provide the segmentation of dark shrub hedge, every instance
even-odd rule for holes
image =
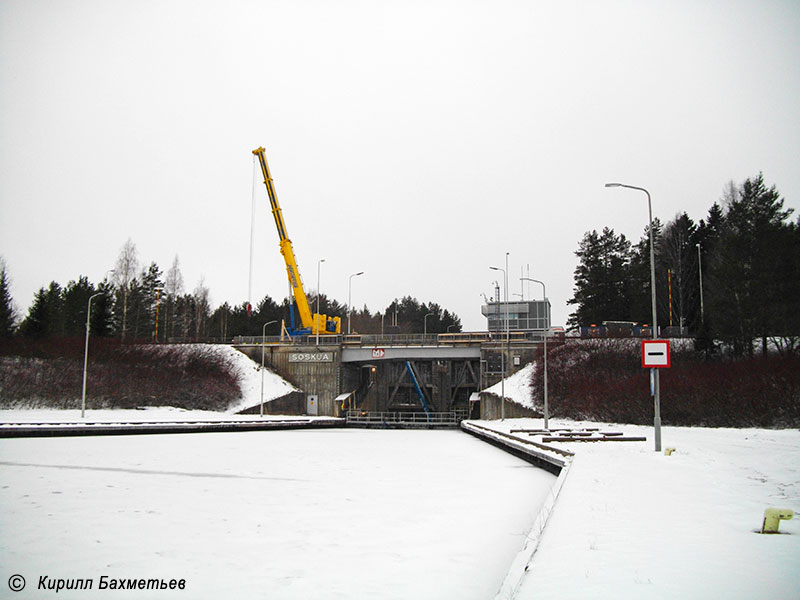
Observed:
[[[675,342],[672,346],[671,368],[661,370],[660,381],[662,422],[666,425],[729,427],[800,427],[800,357],[778,355],[740,359],[725,359],[709,362],[694,352],[690,343]],[[653,402],[650,392],[649,369],[641,368],[641,341],[629,339],[606,339],[602,340],[569,340],[548,347],[548,391],[551,416],[637,424],[651,424],[653,419]],[[534,387],[538,406],[542,403],[543,369],[538,368],[534,376]],[[541,367],[541,353],[537,359]]]
[[[235,366],[221,356],[212,345],[171,345],[121,344],[117,341],[99,338],[91,340],[87,377],[87,408],[135,408],[147,406],[171,406],[189,409],[224,410],[228,404],[241,397],[239,375]],[[7,341],[0,345],[0,406],[6,408],[22,406],[35,407],[77,408],[80,404],[83,370],[84,340],[75,338],[42,341],[20,340]]]

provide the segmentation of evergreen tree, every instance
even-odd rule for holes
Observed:
[[[24,337],[41,338],[60,336],[64,334],[63,314],[61,286],[53,280],[47,288],[41,288],[35,295],[34,300],[28,312],[20,327],[20,331]]]
[[[87,313],[87,307],[89,299],[95,292],[94,286],[89,282],[87,277],[80,275],[77,281],[70,281],[64,289],[62,293],[63,297],[63,307],[64,335],[69,336],[80,336],[85,332]],[[94,298],[93,303],[100,298]]]
[[[264,324],[272,321],[276,321],[274,325],[267,326],[266,331],[267,335],[270,335],[270,331],[276,332],[276,336],[280,334],[281,322],[283,318],[282,306],[277,304],[271,297],[267,295],[259,303],[255,312],[256,328],[252,335],[261,335],[264,331]]]
[[[724,224],[724,211],[716,201],[709,210],[706,219],[701,219],[695,232],[694,239],[695,247],[700,250],[697,267],[698,291],[698,320],[696,320],[698,332],[694,348],[709,358],[716,354],[717,347],[714,341],[712,312],[704,309],[710,297],[709,292],[713,286],[709,276],[711,264],[710,258],[715,255],[717,246]],[[699,289],[702,282],[703,290]],[[701,270],[703,274],[701,283]],[[699,304],[702,298],[702,305]]]
[[[13,300],[10,291],[10,284],[5,262],[0,258],[0,339],[8,339],[12,337],[15,331],[16,316],[16,312],[13,305]]]
[[[612,229],[604,228],[601,234],[594,230],[585,234],[575,255],[580,259],[575,271],[575,285],[573,298],[567,302],[578,306],[571,316],[568,321],[569,326],[584,326],[608,320],[613,321],[622,321],[629,320],[631,311],[629,273],[632,256],[630,241],[622,234],[616,235]]]
[[[155,335],[155,329],[156,313],[160,311],[161,292],[164,288],[164,282],[162,279],[162,273],[158,266],[154,261],[149,266],[141,275],[140,296],[140,311],[141,315],[138,333],[138,337],[142,339],[154,339]]]
[[[649,224],[644,229],[642,236],[637,244],[632,248],[631,259],[628,271],[628,296],[630,304],[630,316],[628,320],[638,323],[652,325],[652,285],[650,248],[650,228]],[[668,306],[667,271],[663,260],[660,260],[661,250],[662,226],[660,221],[656,216],[653,220],[653,239],[655,251],[656,302],[659,329],[668,323]]]
[[[785,280],[787,268],[792,268],[785,259],[786,250],[791,247],[791,227],[785,223],[792,211],[783,209],[783,201],[775,186],[767,188],[761,175],[746,180],[734,196],[728,198],[723,226],[710,265],[710,306],[713,312],[715,327],[721,337],[732,345],[735,354],[753,354],[753,340],[760,337],[765,351],[768,336],[777,335],[784,329],[779,314],[791,313],[797,301],[788,297],[791,287]],[[776,313],[775,304],[784,302],[789,304]]]
[[[227,301],[212,312],[209,322],[210,335],[222,342],[229,340],[229,328],[233,313],[231,308]]]
[[[124,305],[125,300],[123,299],[123,316],[126,322],[125,339],[143,340],[148,338],[146,321],[147,317],[146,312],[148,308],[143,295],[143,291],[140,279],[136,276],[130,280],[127,286],[127,306]]]
[[[699,320],[698,300],[697,255],[695,241],[697,227],[685,211],[677,216],[665,227],[659,239],[659,259],[661,270],[667,270],[669,274],[667,282],[667,319],[664,324],[669,325],[670,307],[674,327],[688,328],[690,324],[696,330]],[[671,282],[671,294],[668,286]]]
[[[102,292],[102,295],[97,296],[93,301],[91,317],[91,331],[93,335],[98,336],[107,337],[113,335],[113,313],[112,315],[114,287],[112,283],[107,280],[105,280],[97,286],[97,292]]]

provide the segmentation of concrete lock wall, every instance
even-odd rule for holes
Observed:
[[[305,413],[306,407],[306,394],[302,392],[292,392],[284,396],[264,403],[264,414],[273,415],[301,415]],[[257,404],[239,414],[260,414],[261,406]]]
[[[487,420],[496,420],[501,419],[501,414],[506,418],[542,418],[541,413],[525,407],[510,401],[506,399],[504,407],[501,407],[501,401],[500,397],[489,393],[480,393],[480,419]]]
[[[308,395],[316,395],[318,399],[318,415],[323,416],[335,416],[334,400],[339,393],[340,383],[340,346],[327,346],[271,345],[264,347],[264,364],[301,390],[301,394],[286,402],[280,408],[289,411],[282,414],[306,414],[306,399]],[[244,345],[236,347],[260,365],[261,355],[262,349],[260,345]]]
[[[304,345],[264,345],[264,364],[303,392],[264,410],[270,414],[305,414],[307,409],[306,401],[309,396],[317,396],[317,414],[321,416],[341,416],[341,408],[335,404],[336,397],[345,392],[357,391],[359,408],[368,411],[422,410],[421,403],[406,370],[405,360],[400,358],[342,362],[342,347],[337,345],[308,346]],[[500,356],[504,349],[494,348],[481,350],[478,358],[453,358],[446,353],[453,349],[442,348],[442,358],[418,357],[410,358],[432,411],[445,412],[454,409],[467,409],[469,394],[500,381]],[[534,358],[536,349],[529,347],[511,347],[505,351],[507,376],[511,375]],[[499,397],[496,404],[491,400],[481,402],[481,418],[500,418]],[[261,363],[262,346],[258,344],[236,346],[257,363]],[[514,416],[516,409],[506,402],[506,417]],[[521,416],[533,416],[520,407]],[[467,361],[470,368],[469,372],[462,371]]]

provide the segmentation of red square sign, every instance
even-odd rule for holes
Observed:
[[[670,346],[668,340],[642,340],[642,367],[647,368],[668,368],[671,366],[670,361]]]

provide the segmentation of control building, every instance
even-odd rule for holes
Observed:
[[[550,303],[548,299],[542,300],[507,302],[508,317],[508,327],[510,331],[528,331],[549,329],[551,325],[550,316]],[[482,305],[481,311],[488,321],[487,329],[491,332],[495,331],[500,332],[505,331],[506,325],[506,303],[497,301]]]

